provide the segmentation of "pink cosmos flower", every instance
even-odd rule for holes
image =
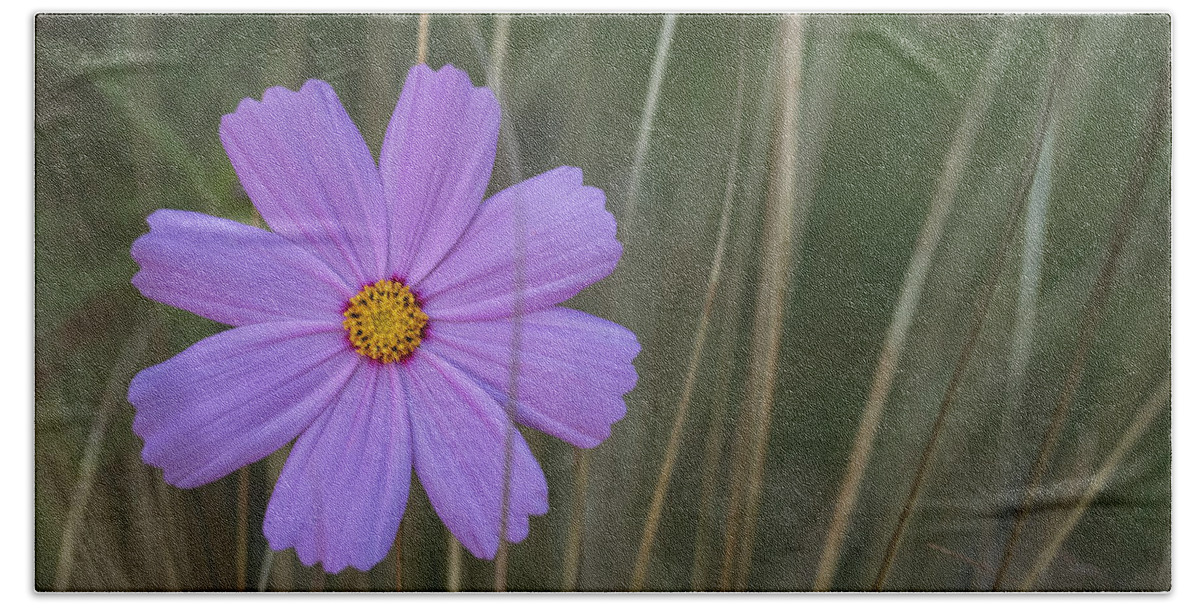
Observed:
[[[162,468],[166,482],[186,489],[209,483],[296,440],[269,502],[263,528],[272,550],[294,547],[301,561],[336,573],[349,565],[366,570],[386,557],[404,512],[413,467],[440,519],[473,555],[490,560],[498,550],[506,460],[510,474],[506,540],[519,543],[529,533],[528,517],[548,512],[548,488],[542,472],[513,421],[546,432],[584,449],[599,445],[626,411],[622,396],[637,384],[632,360],[641,349],[634,334],[620,325],[557,305],[613,271],[622,251],[602,190],[583,185],[580,169],[560,166],[482,200],[493,167],[501,111],[490,89],[472,86],[467,74],[448,65],[436,72],[420,64],[410,70],[385,136],[378,165],[329,84],[311,79],[298,92],[271,87],[260,101],[246,99],[221,121],[220,136],[235,171],[270,231],[199,213],[163,209],[149,215],[150,232],[133,243],[132,256],[141,266],[132,283],[147,297],[233,326],[136,375],[128,389],[145,462]],[[511,380],[515,381],[515,406],[507,406]]]

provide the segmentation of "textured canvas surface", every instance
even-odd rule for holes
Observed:
[[[1168,590],[1171,586],[1171,20],[1167,15],[95,15],[43,15],[35,18],[35,587],[40,590],[980,590]],[[132,244],[169,221],[158,208],[204,213],[324,257],[340,242],[293,233],[272,213],[259,175],[295,169],[263,151],[231,152],[228,120],[248,97],[273,114],[249,137],[284,138],[331,164],[330,132],[366,142],[347,174],[312,168],[288,174],[332,201],[333,232],[351,239],[365,226],[407,230],[409,215],[355,217],[338,202],[366,197],[352,173],[382,177],[382,199],[469,205],[561,166],[577,167],[581,182],[529,190],[544,197],[497,220],[488,246],[456,245],[453,220],[437,220],[439,247],[459,253],[440,266],[428,248],[378,255],[379,264],[466,276],[456,306],[499,306],[520,320],[527,357],[510,357],[505,324],[471,358],[490,361],[420,393],[439,429],[463,442],[409,449],[409,427],[360,423],[363,433],[395,433],[386,450],[356,450],[353,437],[306,442],[255,435],[267,456],[193,488],[164,461],[229,458],[224,442],[196,443],[213,429],[146,431],[138,372],[173,359],[184,371],[242,356],[240,349],[171,359],[192,345],[259,318],[204,307],[195,285],[231,258],[196,258],[220,243],[204,233],[169,263],[187,269],[154,290],[132,280],[151,263]],[[464,88],[495,97],[498,127],[442,98],[425,110],[446,120],[414,135],[488,131],[495,156],[485,191],[441,199],[389,184],[388,171],[415,166],[452,180],[492,160],[469,146],[389,156],[389,123],[416,64],[462,71]],[[203,297],[234,298],[274,284],[287,311],[322,306],[298,252]],[[489,486],[516,496],[505,514],[528,535],[480,559],[482,527],[463,527],[447,510],[479,501]],[[485,452],[486,433],[457,412],[469,393],[503,404],[511,388],[524,448]],[[316,92],[309,80],[326,82],[348,119],[314,119],[263,98],[269,88]],[[617,327],[592,341],[563,339],[533,308],[559,303]],[[292,495],[285,464],[345,451],[358,460],[298,477],[326,497],[320,509]],[[217,382],[198,390],[205,407],[243,407],[225,423],[247,425],[259,403]],[[521,417],[527,393],[561,404],[576,432]],[[492,283],[524,284],[551,266],[575,287],[520,288],[488,305]],[[544,510],[522,482],[496,481],[533,460],[545,476]],[[442,336],[477,345],[483,330],[439,331],[438,305],[422,300],[432,316],[426,351]],[[178,407],[187,383],[156,386],[155,403]],[[273,501],[292,506],[285,532],[271,524]],[[280,385],[298,402],[313,391],[299,382]],[[344,556],[327,548],[366,533]],[[262,374],[296,360],[261,358]],[[620,249],[606,248],[612,220]],[[318,542],[304,530],[336,531]]]

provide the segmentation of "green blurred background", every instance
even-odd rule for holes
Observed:
[[[525,433],[550,482],[550,510],[508,554],[506,588],[616,590],[633,587],[652,500],[679,411],[678,453],[639,580],[651,590],[718,589],[788,590],[873,588],[888,561],[882,589],[990,590],[1003,568],[1002,588],[1160,590],[1170,588],[1170,163],[1169,76],[1171,22],[1166,15],[907,15],[765,15],[433,15],[428,24],[427,63],[452,63],[497,90],[505,115],[491,191],[563,164],[582,167],[586,183],[604,188],[626,250],[617,271],[569,303],[632,328],[643,345],[628,414],[605,443],[587,453],[531,430]],[[254,224],[256,216],[217,139],[219,117],[272,85],[296,88],[311,77],[330,81],[375,154],[419,42],[417,15],[40,15],[35,22],[35,585],[37,589],[294,589],[299,590],[492,589],[497,565],[476,560],[452,542],[416,482],[393,554],[370,571],[329,575],[266,548],[261,516],[288,449],[198,490],[178,490],[141,461],[126,392],[130,377],[224,327],[140,297],[128,249],[154,208],[190,209]],[[874,433],[865,445],[859,430],[873,384],[889,378]],[[855,446],[872,448],[852,505],[841,494]],[[894,375],[879,358],[891,334]],[[843,535],[829,533],[838,512],[846,517]]]

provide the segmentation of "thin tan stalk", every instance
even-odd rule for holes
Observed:
[[[568,533],[565,553],[562,590],[567,592],[576,590],[580,562],[584,523],[588,481],[588,472],[590,457],[590,451],[577,448],[574,450],[573,467],[573,476],[575,481],[572,499],[572,512],[570,521],[568,525]]]
[[[657,480],[642,536],[631,585],[631,591],[640,591],[644,584],[654,540],[661,517],[666,495],[682,441],[684,425],[697,378],[722,269],[735,190],[741,135],[741,125],[744,87],[744,48],[739,47],[739,68],[733,124],[734,142],[731,152],[716,245],[708,277],[706,294],[696,331],[691,356],[685,376],[684,384],[672,429]]]
[[[1046,225],[1046,210],[1048,202],[1057,128],[1057,118],[1052,117],[1038,163],[1026,210],[1023,234],[1023,247],[1020,270],[1018,274],[1018,291],[1006,388],[1006,406],[998,427],[998,436],[1002,442],[1014,432],[1015,419],[1022,407],[1026,370],[1032,352]],[[982,518],[980,522],[981,546],[998,550],[1003,524],[1002,518]],[[995,467],[999,488],[1011,487],[1015,473],[1014,463],[1008,460],[997,459]],[[978,590],[995,578],[995,568],[977,569],[973,573],[970,585],[971,590]]]
[[[404,538],[407,519],[402,518],[398,528],[397,535],[394,543],[395,559],[394,585],[395,591],[404,591],[403,581],[404,563]]]
[[[495,560],[494,591],[505,591],[509,556],[507,534],[512,483],[511,476],[514,441],[520,437],[515,425],[517,404],[520,392],[519,387],[525,294],[527,284],[526,273],[526,247],[525,238],[527,222],[525,203],[522,199],[514,205],[514,274],[513,278],[514,302],[510,348],[507,401],[504,407],[508,420],[506,428],[502,472],[503,476],[502,485],[498,548]],[[493,41],[489,80],[499,91],[508,27],[507,16],[503,16]],[[513,170],[516,174],[515,138],[510,137],[508,142],[513,161]]]
[[[430,17],[428,13],[423,13],[419,15],[418,28],[418,35],[416,52],[414,61],[418,64],[422,64],[426,63],[429,27],[429,21]]]
[[[722,416],[724,409],[714,405],[710,421],[703,466],[702,470],[706,472],[702,483],[700,507],[699,506],[700,517],[697,527],[697,533],[694,545],[691,584],[692,591],[707,591],[708,550],[710,519],[709,513],[715,494],[717,460],[720,454],[721,441],[723,437]]]
[[[1140,406],[1134,421],[1122,436],[1117,445],[1092,477],[1090,482],[1069,515],[1036,558],[1034,565],[1019,586],[1017,590],[1026,591],[1031,589],[1056,555],[1077,524],[1101,490],[1106,486],[1131,449],[1135,446],[1166,405],[1170,397],[1170,381],[1167,377],[1158,386],[1154,393]]]
[[[268,587],[270,576],[275,554],[269,547],[265,551],[262,565],[260,571],[258,583],[256,587],[259,592],[265,592]]]
[[[246,587],[247,564],[248,520],[249,466],[239,468],[238,479],[237,524],[235,566],[236,570],[236,590],[244,591]]]
[[[139,324],[125,342],[114,363],[98,404],[98,411],[89,433],[80,464],[80,469],[71,497],[61,539],[54,583],[55,590],[66,590],[70,588],[70,582],[75,562],[77,537],[81,528],[100,464],[100,455],[111,419],[118,407],[124,404],[125,392],[134,369],[148,345],[148,330],[153,321],[147,320]],[[146,319],[157,319],[152,315],[148,315]]]
[[[744,532],[743,513],[746,489],[745,480],[751,467],[749,461],[755,434],[754,426],[756,413],[753,408],[760,404],[752,395],[761,363],[764,335],[762,327],[764,312],[771,299],[767,289],[767,258],[763,257],[763,275],[758,286],[754,325],[754,341],[757,347],[753,352],[748,369],[747,394],[743,401],[736,425],[729,481],[730,497],[726,508],[722,563],[717,588],[721,590],[733,590],[738,546]],[[779,211],[775,196],[782,173],[795,172],[791,164],[781,162],[781,136],[776,136],[772,150],[777,170],[771,173],[772,179],[769,183],[763,227],[764,248],[778,258],[779,253],[772,245],[781,239],[777,218]],[[798,85],[800,60],[787,56],[786,45],[782,44],[773,55],[771,73],[796,73],[796,89]],[[780,27],[781,41],[789,29],[803,24],[801,16],[786,17]],[[774,94],[777,98],[786,93],[794,106],[796,93],[793,88],[775,81]],[[794,112],[777,111],[781,123],[790,119],[794,124]],[[790,221],[787,234],[790,240]],[[787,187],[792,187],[790,178]]]
[[[396,102],[396,83],[397,73],[403,60],[395,51],[397,41],[396,26],[407,18],[390,15],[374,15],[367,18],[365,38],[369,58],[364,65],[366,73],[359,83],[364,101],[364,116],[362,132],[371,148],[377,153]]]
[[[732,517],[739,511],[733,501],[740,501],[740,485],[734,476],[740,462],[740,445],[744,443],[741,428],[734,424],[734,437],[729,442],[731,455],[728,467],[730,472],[730,498],[725,510],[723,559],[716,589],[730,589],[732,573],[732,552],[731,543],[736,540],[736,520]],[[764,78],[761,84],[755,131],[749,149],[754,150],[769,148],[774,124],[773,110],[777,86],[771,78]],[[716,468],[725,441],[722,422],[720,428],[710,426],[710,441],[706,451],[717,450],[717,455],[707,458],[704,472],[704,483],[713,490],[709,499],[715,503],[717,481],[720,472]],[[737,312],[743,312],[748,271],[745,260],[748,251],[748,247],[738,247],[734,267],[741,271],[731,274],[727,282],[730,286],[726,297],[738,303]],[[756,196],[752,185],[762,183],[769,172],[766,159],[751,164],[747,178],[741,181],[742,197]],[[734,243],[750,243],[755,226],[749,222],[744,222]],[[780,60],[778,52],[768,52],[765,74],[777,74]],[[707,544],[698,546],[703,553],[703,567],[699,573],[693,573],[693,580],[704,580],[707,573]],[[706,531],[707,518],[701,518],[700,532]],[[732,412],[726,402],[725,412]],[[713,447],[712,441],[721,441]],[[724,411],[720,415],[724,421]]]
[[[453,534],[447,531],[447,538],[448,542],[447,551],[448,555],[447,574],[447,591],[452,592],[457,592],[461,590],[462,568],[462,547]]]
[[[996,244],[985,280],[977,293],[973,316],[955,365],[939,406],[937,415],[923,450],[904,503],[890,539],[873,587],[877,592],[883,589],[917,503],[922,491],[940,439],[956,400],[958,386],[962,381],[986,320],[992,299],[998,285],[1011,243],[1015,236],[1025,204],[1028,200],[1055,106],[1057,88],[1066,65],[1069,45],[1064,43],[1068,36],[1073,36],[1074,30],[1068,22],[1060,31],[1057,41],[1058,52],[1048,72],[1045,94],[1033,135],[1032,145],[1024,163],[1022,174],[1007,214],[1002,235]]]
[[[696,536],[694,544],[691,585],[693,591],[706,591],[706,584],[709,554],[708,548],[712,506],[716,496],[717,472],[721,451],[725,436],[725,421],[728,410],[727,399],[733,374],[733,362],[725,358],[721,367],[719,386],[715,394],[708,422],[703,461],[701,467],[703,474]],[[733,297],[726,295],[726,306],[732,306]],[[732,332],[727,331],[718,335],[722,337]]]
[[[1085,316],[1081,325],[1075,353],[1057,402],[1055,410],[1032,468],[1021,506],[1006,544],[993,589],[1001,589],[1031,509],[1055,450],[1077,390],[1082,380],[1083,370],[1103,313],[1118,261],[1128,236],[1137,205],[1141,200],[1154,155],[1159,146],[1170,105],[1170,78],[1169,67],[1165,67],[1161,73],[1146,125],[1141,134],[1132,175],[1126,185],[1106,256],[1085,308]]]
[[[710,414],[702,468],[702,484],[692,572],[692,587],[694,591],[710,590],[706,583],[709,564],[709,534],[717,492],[721,456],[726,440],[725,430],[730,412],[730,389],[735,370],[740,365],[740,358],[732,350],[724,350],[719,365],[721,375]],[[732,272],[725,281],[723,307],[727,320],[718,336],[718,342],[741,339],[741,332],[729,315],[742,312],[747,277],[744,272]],[[758,124],[753,142],[761,144],[766,140],[767,126],[771,122],[768,116],[773,89],[768,82],[764,82]],[[728,267],[736,269],[746,269],[747,246],[736,247]],[[765,163],[755,163],[746,182],[756,184],[766,171]],[[751,223],[744,221],[738,235],[733,239],[733,243],[748,243]],[[743,196],[749,192],[750,186],[743,186]],[[752,150],[762,146],[752,144]]]
[[[717,588],[722,591],[729,591],[733,589],[734,563],[740,529],[743,494],[740,484],[732,483],[731,488],[730,499],[726,510],[722,565]],[[731,483],[737,471],[743,468],[736,461],[731,468]],[[744,433],[739,432],[737,437],[741,437]],[[745,450],[739,450],[739,457],[741,452]]]
[[[652,65],[638,133],[626,200],[625,222],[635,216],[640,185],[651,134],[653,120],[665,70],[674,27],[677,15],[665,14],[663,19],[654,60]]]
[[[809,91],[808,100],[803,110],[799,109],[799,90],[801,83],[802,52],[805,35],[798,26],[791,43],[782,45],[788,52],[780,54],[784,72],[789,71],[788,62],[795,62],[792,86],[780,96],[786,100],[790,95],[797,98],[790,101],[793,124],[781,126],[783,134],[776,142],[787,154],[777,154],[777,159],[788,158],[795,177],[777,176],[793,184],[794,218],[790,222],[796,233],[795,241],[801,238],[815,189],[825,142],[831,123],[840,66],[839,57],[846,24],[842,16],[821,16],[816,23],[820,25],[811,47],[816,51],[809,63],[809,72],[804,75],[804,87]],[[761,388],[765,413],[760,417],[744,517],[737,582],[737,589],[745,588],[748,582],[757,528],[757,521],[769,434],[774,387],[775,363],[766,367]],[[780,277],[780,304],[777,331],[782,333],[782,290],[786,285],[786,269]],[[798,245],[790,242],[788,254],[797,249]],[[767,195],[780,190],[773,184]],[[787,143],[792,131],[796,142]],[[752,369],[759,370],[751,357]],[[781,161],[777,160],[773,167],[776,171]]]
[[[804,33],[807,17],[800,15],[784,16],[780,31],[780,65],[783,77],[778,81],[780,102],[778,135],[775,144],[772,172],[764,210],[762,275],[759,280],[753,328],[754,346],[751,355],[747,392],[743,407],[747,429],[744,466],[746,478],[744,496],[736,501],[740,542],[736,588],[744,588],[749,571],[770,425],[778,360],[782,340],[785,299],[795,237],[800,230],[796,216],[804,217],[811,186],[798,188],[800,146],[799,101]],[[728,584],[727,568],[723,568],[722,579]],[[726,563],[732,562],[732,554],[727,554]]]
[[[504,473],[505,478],[502,496],[501,521],[499,543],[494,562],[494,577],[493,590],[499,592],[506,591],[506,579],[508,563],[509,544],[506,539],[508,507],[508,502],[511,490],[511,440],[506,448]],[[511,438],[515,430],[510,427],[507,434]]]
[[[996,86],[1006,64],[1012,42],[1012,29],[1007,27],[1000,35],[979,75],[974,91],[964,108],[962,117],[954,133],[944,165],[935,187],[933,198],[903,279],[901,289],[871,383],[869,394],[853,443],[846,471],[839,489],[831,522],[821,554],[813,587],[815,591],[828,591],[831,586],[851,518],[874,446],[876,436],[890,389],[923,289],[931,263],[981,125],[994,96]]]
[[[158,591],[180,591],[179,572],[190,570],[180,554],[186,548],[177,543],[176,530],[169,522],[176,521],[173,505],[168,503],[166,486],[158,477],[157,470],[147,466],[135,450],[124,453],[126,461],[123,472],[124,477],[134,484],[133,493],[137,498],[132,506],[136,511],[132,515],[138,523],[138,529],[130,532],[130,536],[136,536],[141,546],[140,552],[158,571],[153,577],[162,581]],[[156,343],[161,337],[161,325],[151,332],[146,356],[151,360],[160,360],[156,352]]]
[[[1047,215],[1057,128],[1056,121],[1052,118],[1035,175],[1027,207],[1024,228],[1024,242],[1021,261],[1021,269],[1018,275],[1018,291],[1016,317],[1014,325],[1007,385],[1010,416],[1019,406],[1026,369],[1032,353],[1040,277],[1045,245]]]
[[[494,562],[494,591],[504,591],[506,587],[506,579],[508,563],[508,543],[506,537],[507,533],[512,485],[512,474],[513,444],[519,434],[515,426],[515,413],[518,389],[520,358],[520,347],[523,325],[520,312],[523,308],[524,266],[524,249],[522,239],[518,237],[518,249],[521,253],[518,258],[517,271],[516,308],[513,323],[508,394],[505,406],[506,423],[502,473],[502,489],[501,496],[498,546]],[[515,223],[519,226],[523,223],[518,219]],[[517,211],[516,216],[522,216],[521,211]]]
[[[273,486],[281,472],[291,447],[285,447],[273,453],[264,460],[270,477],[269,484]],[[268,545],[264,550],[264,556],[256,589],[261,592],[266,591],[269,584],[275,553]],[[252,208],[251,213],[250,224],[259,228],[265,227],[265,223],[257,209]]]
[[[507,43],[511,17],[507,14],[501,14],[496,17],[495,28],[486,71],[486,81],[489,88],[493,89],[499,98],[502,77],[507,53]]]
[[[515,184],[522,180],[520,158],[514,126],[515,122],[507,110],[510,106],[506,101],[506,92],[503,78],[508,46],[511,17],[508,13],[497,16],[493,38],[487,56],[483,56],[482,41],[478,25],[472,20],[471,34],[486,68],[486,84],[500,101],[503,114],[500,126],[500,143],[509,173],[509,180]]]
[[[201,210],[214,213],[216,208],[211,186],[205,182],[195,160],[182,150],[178,133],[166,125],[163,98],[152,62],[142,67],[147,68],[145,86],[130,87],[112,80],[105,93],[128,117],[129,124],[135,127],[129,138],[133,158],[140,160],[132,165],[134,179],[146,200],[165,200],[180,193],[165,191],[161,171],[167,167],[182,169],[192,186]],[[176,546],[170,542],[174,532],[163,529],[170,526],[168,517],[163,517],[162,504],[154,504],[153,494],[160,494],[164,486],[152,467],[147,467],[135,449],[122,454],[129,468],[124,475],[136,485],[132,492],[137,501],[127,506],[136,510],[136,515],[130,514],[140,529],[129,533],[142,547],[147,564],[157,571],[143,573],[154,577],[161,590],[179,590]],[[156,56],[161,20],[150,16],[128,16],[117,21],[118,41],[113,49],[136,49],[138,54],[148,57]],[[157,320],[150,326],[146,349],[151,360],[161,355],[154,352],[163,338],[163,324]],[[116,67],[127,65],[129,55],[120,52],[106,60]],[[107,471],[110,478],[121,473]],[[116,584],[116,580],[109,580],[109,586]],[[162,318],[154,311],[156,319]]]
[[[282,560],[280,564],[274,564],[275,553],[268,545],[264,550],[264,556],[257,587],[258,591],[265,591],[273,579],[275,589],[292,589],[294,581],[294,561]],[[267,487],[273,487],[277,481],[285,465],[291,449],[291,444],[278,449],[262,461],[268,476]],[[256,211],[252,218],[252,224],[262,228],[262,221]]]

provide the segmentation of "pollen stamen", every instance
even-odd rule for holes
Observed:
[[[402,360],[411,355],[420,344],[428,317],[420,308],[410,289],[400,281],[384,279],[365,287],[356,295],[350,299],[345,310],[343,326],[347,331],[348,338],[357,352],[382,363],[390,363]]]

